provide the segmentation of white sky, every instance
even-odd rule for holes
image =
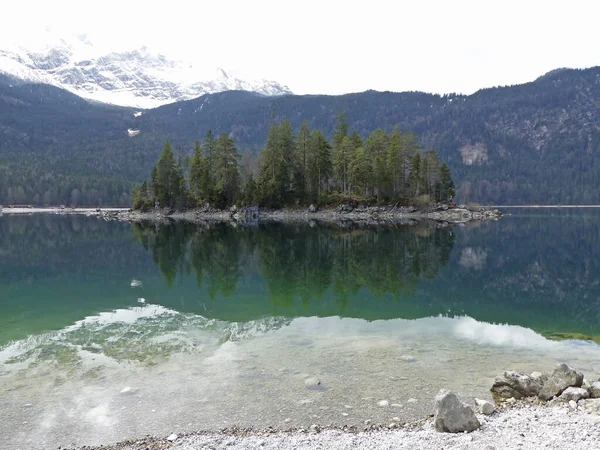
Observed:
[[[87,33],[96,45],[109,49],[130,49],[144,45],[172,57],[193,61],[283,83],[299,94],[337,94],[371,89],[399,91],[414,90],[442,93],[460,92],[471,93],[480,88],[531,81],[541,74],[558,67],[588,67],[600,64],[599,41],[600,0],[539,1],[535,0],[424,0],[394,1],[262,0],[130,1],[9,0],[3,3],[0,42],[13,40],[23,43],[44,39],[44,29],[48,27],[61,34]]]

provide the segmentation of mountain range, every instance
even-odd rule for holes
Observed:
[[[209,129],[229,134],[243,153],[256,154],[263,146],[271,120],[289,119],[296,131],[303,120],[331,135],[339,112],[344,111],[350,127],[364,137],[379,126],[389,132],[397,123],[403,131],[412,131],[418,135],[423,148],[435,148],[443,161],[448,163],[457,185],[459,200],[493,204],[600,204],[600,66],[584,70],[558,69],[525,84],[481,90],[471,95],[438,95],[415,92],[396,93],[371,91],[337,96],[292,95],[268,96],[246,91],[229,91],[211,94],[146,110],[89,102],[61,88],[0,75],[0,202],[73,203],[73,198],[85,204],[128,204],[131,184],[147,176],[167,137],[181,156],[190,155],[194,140],[201,140]]]
[[[232,90],[245,90],[268,96],[291,94],[289,88],[274,81],[246,78],[221,68],[207,68],[197,64],[169,58],[144,47],[127,51],[103,51],[95,46],[86,35],[67,37],[60,37],[49,34],[46,38],[49,42],[45,46],[25,47],[14,44],[0,44],[0,72],[9,75],[32,82],[49,84],[60,87],[87,99],[123,106],[142,108],[151,108],[178,101],[191,99],[206,94]]]

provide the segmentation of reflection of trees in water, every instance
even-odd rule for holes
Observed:
[[[140,262],[140,255],[144,253],[138,246],[131,242],[129,231],[130,225],[126,223],[104,221],[79,215],[40,214],[27,215],[5,215],[0,218],[0,278],[3,283],[25,281],[29,284],[45,278],[65,280],[98,278],[100,273],[109,278],[113,272],[121,272],[123,267],[132,267]]]
[[[135,236],[152,255],[168,284],[172,285],[177,273],[194,271],[199,286],[204,284],[213,299],[219,292],[226,298],[236,292],[238,280],[247,266],[255,264],[261,277],[265,280],[272,303],[283,306],[292,305],[297,298],[307,307],[310,299],[322,299],[330,288],[342,311],[350,298],[365,288],[377,299],[388,293],[397,298],[414,293],[417,281],[421,277],[431,279],[436,277],[440,266],[447,264],[454,242],[454,234],[451,228],[441,228],[422,226],[405,226],[394,228],[377,228],[345,229],[334,227],[316,227],[269,224],[256,228],[232,227],[224,224],[202,227],[182,222],[175,222],[167,225],[155,226],[134,225]]]

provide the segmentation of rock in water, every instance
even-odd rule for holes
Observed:
[[[310,377],[305,380],[305,385],[307,389],[312,390],[321,391],[325,390],[325,387],[319,379],[315,377]]]
[[[308,210],[310,213],[314,213],[317,212],[317,207],[316,209],[315,205],[311,204],[308,209]]]
[[[581,387],[583,383],[583,375],[577,372],[565,364],[559,364],[551,374],[538,395],[542,400],[549,400],[556,396],[560,395],[565,390],[569,387]]]
[[[470,432],[478,429],[481,425],[471,408],[467,405],[461,402],[455,394],[449,391],[441,390],[437,395],[435,399],[434,416],[434,424],[437,431],[442,432],[449,432],[454,433],[465,432]]]
[[[577,402],[581,399],[586,399],[589,397],[589,393],[586,389],[582,388],[574,387],[569,387],[563,391],[559,398],[564,401],[568,402],[573,401]]]
[[[535,379],[526,374],[514,371],[505,371],[502,376],[497,376],[491,389],[492,396],[496,402],[512,398],[518,399],[538,395],[543,385],[538,379]]]
[[[490,415],[495,411],[495,407],[494,404],[488,401],[476,398],[475,397],[475,402],[479,409],[482,414],[486,415]]]

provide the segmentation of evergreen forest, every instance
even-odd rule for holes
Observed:
[[[191,158],[176,157],[167,139],[156,165],[152,168],[150,179],[135,187],[132,194],[133,208],[144,210],[155,207],[167,207],[181,210],[208,204],[220,208],[236,205],[259,205],[271,208],[348,203],[426,205],[435,202],[447,202],[454,197],[454,184],[448,166],[440,161],[435,150],[421,148],[415,135],[410,132],[401,132],[397,125],[390,134],[377,128],[364,141],[357,132],[351,132],[344,115],[340,113],[330,141],[319,129],[310,129],[306,121],[301,124],[299,132],[295,133],[289,121],[273,122],[269,129],[265,146],[255,159],[247,158],[243,161],[231,137],[224,133],[217,137],[210,129],[202,142],[196,142]]]

